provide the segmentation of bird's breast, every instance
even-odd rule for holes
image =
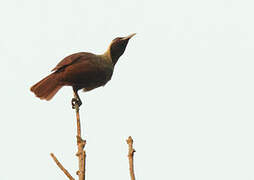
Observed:
[[[84,91],[89,91],[98,87],[103,86],[111,79],[113,72],[113,68],[109,66],[108,66],[104,65],[106,66],[100,67],[100,69],[96,74],[95,76],[91,77],[90,81],[88,82],[90,83],[84,83],[84,87],[82,87]],[[86,79],[85,77],[84,79]]]

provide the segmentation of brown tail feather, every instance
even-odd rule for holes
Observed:
[[[58,84],[60,83],[57,82],[56,74],[52,74],[46,77],[31,87],[30,89],[35,95],[41,99],[49,100],[53,98],[53,97],[58,91],[63,86]]]

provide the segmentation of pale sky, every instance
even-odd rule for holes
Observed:
[[[68,87],[62,88],[52,101],[42,101],[34,96],[29,90],[32,85],[50,73],[51,69],[67,55],[82,51],[100,54],[105,51],[113,38],[134,33],[138,34],[130,40],[124,54],[117,63],[112,80],[106,86],[87,93],[79,92],[84,105],[80,109],[83,135],[87,141],[87,179],[113,179],[129,180],[126,138],[130,135],[134,138],[136,179],[152,180],[156,179],[171,180],[254,180],[254,174],[254,87],[253,83],[254,51],[254,2],[250,0],[215,0],[211,1],[197,0],[180,0],[176,1],[162,0],[124,0],[91,1],[79,0],[9,0],[0,2],[0,35],[1,63],[0,80],[1,84],[0,143],[0,180],[27,179],[48,179],[61,180],[67,178],[54,163],[49,154],[53,152],[74,177],[77,169],[75,112],[71,109],[72,88]]]

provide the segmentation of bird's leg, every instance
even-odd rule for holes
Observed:
[[[73,87],[74,94],[74,98],[72,98],[71,103],[72,104],[72,108],[75,109],[75,107],[76,103],[79,107],[82,105],[82,102],[78,94],[77,89],[76,91]]]

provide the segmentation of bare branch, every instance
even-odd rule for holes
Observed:
[[[70,180],[75,180],[71,175],[63,166],[58,160],[52,152],[51,154],[50,154],[53,159],[57,165],[64,173]]]
[[[134,152],[136,152],[134,148],[133,150],[133,140],[131,136],[130,135],[126,141],[129,147],[128,155],[129,163],[129,168],[131,180],[135,180],[134,167],[133,160]]]
[[[81,128],[80,119],[79,110],[79,106],[76,102],[75,104],[76,115],[77,123],[77,140],[78,152],[76,154],[79,160],[79,170],[75,173],[79,176],[79,180],[85,180],[85,167],[86,153],[84,149],[85,145],[86,145],[86,141],[81,138]],[[76,94],[74,92],[74,98],[77,98]]]
[[[79,168],[77,172],[76,171],[77,176],[78,174],[79,180],[85,180],[85,167],[86,153],[84,149],[85,145],[86,145],[86,141],[81,138],[81,127],[79,111],[79,105],[75,100],[76,98],[76,101],[78,97],[76,93],[74,91],[74,102],[72,99],[72,106],[75,107],[76,112],[77,126],[77,143],[78,151],[76,154],[77,158],[78,156],[79,164]],[[51,155],[53,159],[61,170],[64,172],[67,177],[71,180],[75,180],[70,174],[57,159],[54,155],[53,153],[49,154]]]

